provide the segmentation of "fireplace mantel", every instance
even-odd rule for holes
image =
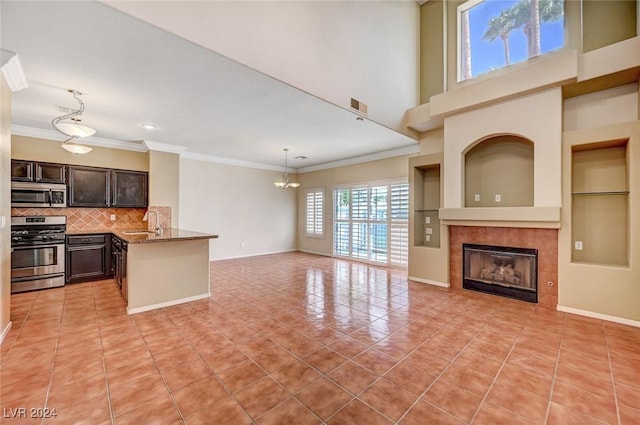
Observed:
[[[502,227],[546,228],[560,228],[561,224],[561,207],[468,207],[466,208],[441,208],[439,211],[439,217],[443,224],[451,225]]]

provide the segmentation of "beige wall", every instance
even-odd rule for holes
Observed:
[[[429,102],[429,97],[444,92],[445,82],[445,70],[444,33],[444,0],[432,0],[422,4],[420,10],[421,23],[420,24],[420,105]]]
[[[464,200],[464,187],[463,154],[477,143],[489,137],[507,134],[516,135],[532,141],[534,145],[534,207],[561,207],[561,148],[562,126],[562,100],[560,88],[554,88],[521,97],[445,118],[445,164],[444,171],[445,185],[444,208],[462,208]]]
[[[181,158],[179,184],[180,228],[219,235],[219,239],[210,240],[210,259],[215,260],[296,250],[296,209],[297,189],[282,190],[275,187],[273,183],[283,175],[279,172],[219,164],[191,159]],[[291,179],[295,182],[296,176],[292,174]]]
[[[75,155],[68,152],[60,147],[61,142],[52,140],[13,135],[11,138],[12,149],[11,154],[13,159],[19,159],[68,164],[145,171],[149,171],[149,161],[147,153],[136,152],[124,150],[98,147],[93,147],[93,150],[87,154],[81,155]]]
[[[180,159],[179,154],[155,151],[149,151],[149,206],[166,206],[171,207],[171,227],[178,227],[179,219],[179,186],[180,164]]]
[[[11,147],[10,125],[11,123],[11,92],[3,77],[0,77],[0,198],[0,216],[5,222],[5,226],[0,228],[0,341],[3,339],[10,326],[10,292],[11,288],[10,279],[10,261],[11,257],[10,240],[10,169]]]
[[[128,244],[127,269],[127,312],[131,314],[169,305],[206,298],[210,295],[209,282],[210,282],[209,247],[207,240],[189,240],[158,243]]]
[[[583,51],[588,52],[636,36],[636,14],[637,0],[619,0],[613,1],[591,0],[583,0],[583,30],[584,34],[583,45]],[[601,30],[606,27],[606,31]]]
[[[332,255],[332,249],[333,237],[332,233],[333,219],[333,195],[332,190],[334,186],[397,179],[407,179],[408,174],[407,163],[407,156],[386,159],[300,174],[297,176],[301,185],[297,190],[299,194],[297,198],[298,212],[297,218],[298,228],[298,250],[327,255]],[[325,188],[325,214],[324,219],[325,239],[304,237],[305,211],[305,202],[303,194],[305,188]]]
[[[596,128],[612,124],[632,121],[638,119],[638,91],[639,85],[635,83],[617,87],[571,98],[564,101],[563,112],[563,125],[564,131],[571,131],[581,129]]]

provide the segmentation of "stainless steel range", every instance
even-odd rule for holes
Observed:
[[[11,293],[15,293],[53,287],[64,286],[65,282],[65,246],[66,216],[12,216],[11,221]]]

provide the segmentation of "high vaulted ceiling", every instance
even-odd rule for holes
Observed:
[[[366,155],[391,156],[395,153],[417,151],[417,141],[368,119],[358,120],[355,112],[339,107],[204,48],[97,2],[20,2],[8,1],[1,4],[1,48],[18,53],[30,87],[13,95],[12,120],[14,134],[41,135],[45,137],[63,137],[52,131],[51,119],[63,114],[58,106],[74,109],[78,106],[66,89],[80,90],[86,107],[82,123],[98,130],[86,143],[135,149],[143,148],[140,141],[145,140],[168,149],[183,150],[192,156],[203,155],[250,165],[278,169],[283,163],[283,148],[289,148],[290,167],[310,170],[323,164]],[[148,130],[141,127],[142,123],[153,123],[158,129]],[[309,159],[295,159],[302,155]]]

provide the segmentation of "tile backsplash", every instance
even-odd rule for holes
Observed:
[[[89,231],[106,229],[132,230],[148,228],[151,231],[155,226],[155,217],[153,214],[146,223],[142,220],[147,209],[144,208],[70,208],[11,208],[11,216],[58,215],[63,215],[67,217],[67,230],[72,231],[80,231],[84,230]],[[171,227],[171,207],[159,207],[153,206],[147,208],[158,212],[160,224],[163,228]],[[116,217],[115,221],[110,220],[111,214],[115,214]]]
[[[147,227],[142,219],[146,210],[143,208],[11,208],[11,216],[53,215],[63,215],[67,216],[67,230],[73,231],[84,230],[111,229],[139,229]],[[114,222],[110,220],[111,214],[115,214],[116,218]]]

